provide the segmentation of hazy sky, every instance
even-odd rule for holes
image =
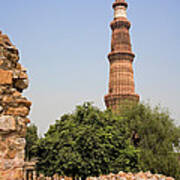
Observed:
[[[30,81],[30,85],[24,94],[33,102],[30,118],[32,122],[38,126],[41,133],[45,132],[50,124],[54,123],[56,119],[65,113],[72,112],[77,104],[81,104],[86,101],[92,101],[96,106],[105,109],[103,97],[107,92],[109,63],[108,65],[107,55],[110,51],[111,29],[110,31],[109,24],[113,18],[113,12],[111,7],[113,0],[10,0],[1,1],[0,14],[0,20],[1,30],[8,35],[20,51],[21,57],[20,61],[28,70]],[[180,0],[126,0],[129,4],[128,17],[132,24],[131,31],[131,38],[133,47],[133,51],[136,55],[134,66],[135,72],[136,92],[141,96],[141,100],[146,102],[149,100],[152,105],[160,103],[164,107],[168,107],[177,124],[180,125],[180,21]]]

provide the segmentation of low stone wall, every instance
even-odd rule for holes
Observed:
[[[99,177],[89,177],[85,180],[175,180],[175,179],[171,177],[167,177],[163,175],[159,174],[153,174],[150,172],[141,172],[134,174],[130,173],[118,172],[120,173],[116,174],[103,175]],[[49,177],[45,177],[41,174],[39,177],[35,178],[32,179],[35,180],[72,180],[72,178],[68,177],[58,176],[60,175],[54,175],[53,178]],[[81,178],[76,178],[76,180],[81,180]],[[25,180],[27,180],[26,177]]]
[[[167,177],[163,175],[157,174],[151,174],[151,172],[144,172],[146,173],[140,172],[135,174],[129,173],[119,172],[119,174],[113,174],[105,175],[98,177],[91,177],[86,180],[173,180],[175,179],[171,177]]]
[[[55,175],[52,177],[45,177],[41,174],[37,179],[32,179],[35,180],[74,180],[72,178],[68,177],[61,176],[57,175]],[[80,180],[80,179],[79,178],[79,180]]]

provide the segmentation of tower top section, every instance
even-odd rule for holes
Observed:
[[[127,12],[126,12],[128,5],[126,1],[124,0],[117,0],[113,3],[114,13],[114,19],[120,18],[123,17],[127,18]]]
[[[115,8],[117,6],[125,6],[127,9],[128,5],[127,2],[124,0],[115,0],[115,2],[113,4],[113,8]]]

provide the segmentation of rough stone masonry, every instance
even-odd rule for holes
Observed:
[[[159,174],[153,174],[149,171],[150,172],[140,172],[135,174],[131,173],[120,172],[117,174],[111,174],[98,177],[92,177],[85,179],[88,180],[175,180],[175,179],[171,177],[167,177],[163,175]]]
[[[25,142],[26,126],[29,121],[27,117],[30,110],[31,102],[21,95],[22,91],[28,87],[28,77],[26,73],[26,69],[22,67],[19,62],[19,54],[17,48],[12,44],[7,35],[5,35],[0,32],[0,180],[23,180],[24,151],[25,146]]]

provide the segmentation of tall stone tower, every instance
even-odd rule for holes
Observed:
[[[115,112],[121,112],[122,108],[132,103],[137,103],[139,100],[139,95],[135,94],[135,88],[134,81],[133,68],[132,64],[135,56],[133,52],[132,52],[130,39],[129,30],[131,25],[127,18],[127,16],[126,11],[128,6],[127,2],[124,1],[126,0],[117,0],[113,3],[114,15],[114,19],[111,23],[110,25],[112,30],[112,34],[111,51],[108,56],[108,57],[110,64],[109,88],[109,92],[105,97],[105,101],[106,107],[111,109]]]

